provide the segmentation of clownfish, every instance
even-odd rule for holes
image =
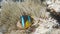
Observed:
[[[32,24],[32,17],[27,15],[23,15],[20,17],[22,28],[28,29],[26,28],[29,28]]]

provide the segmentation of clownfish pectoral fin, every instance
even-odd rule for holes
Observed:
[[[25,28],[29,28],[31,25],[31,23],[29,23],[28,19],[25,24]]]

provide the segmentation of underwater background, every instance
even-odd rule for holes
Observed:
[[[20,2],[16,1],[17,2],[13,1],[15,2],[11,1],[7,1],[2,3],[2,6],[0,12],[0,34],[60,34],[60,29],[59,28],[57,29],[58,28],[53,28],[54,25],[55,27],[58,23],[57,20],[53,18],[50,14],[50,12],[47,12],[46,9],[46,5],[45,1],[35,0],[25,0]],[[34,23],[34,24],[31,25],[35,25],[29,29],[25,30],[22,30],[17,27],[17,23],[19,19],[20,21],[20,17],[23,13],[24,15],[24,12],[28,15],[32,16],[34,20],[33,19]],[[18,25],[19,25],[19,24],[18,23]],[[32,32],[32,30],[33,30],[33,31]]]

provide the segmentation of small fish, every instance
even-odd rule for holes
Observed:
[[[21,24],[23,28],[29,28],[31,26],[32,22],[31,21],[31,17],[27,15],[25,17],[24,15],[20,17],[21,21]]]

